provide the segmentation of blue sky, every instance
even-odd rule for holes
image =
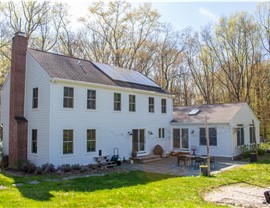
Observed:
[[[211,22],[216,23],[220,17],[225,15],[229,15],[234,12],[245,11],[253,14],[256,10],[256,6],[258,2],[242,1],[239,0],[238,2],[234,1],[211,1],[205,2],[201,1],[197,2],[184,2],[180,0],[174,0],[173,2],[167,1],[158,1],[151,1],[153,8],[157,9],[161,16],[161,21],[171,23],[176,30],[181,30],[187,27],[191,27],[196,30],[198,30],[202,27]],[[81,16],[86,14],[88,5],[90,1],[79,0],[77,1],[69,1],[71,9],[71,13],[77,18]],[[133,0],[129,1],[134,5],[138,5],[138,1]],[[143,1],[139,0],[139,4]]]
[[[192,3],[184,2],[171,2],[167,3],[163,2],[164,3],[152,3],[153,7],[157,9],[162,16],[161,20],[165,22],[170,22],[176,29],[180,30],[190,26],[197,30],[204,26],[210,22],[215,23],[218,21],[221,16],[228,15],[235,12],[241,11],[245,11],[253,14],[256,10],[257,2],[190,2]]]

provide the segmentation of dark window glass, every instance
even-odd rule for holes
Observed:
[[[87,132],[87,152],[95,152],[96,150],[96,130],[94,129],[88,129]]]
[[[63,107],[66,108],[73,108],[74,106],[74,89],[70,87],[64,87],[64,98]]]
[[[242,127],[238,127],[237,130],[237,146],[240,146],[245,144],[244,141],[244,128]]]
[[[63,130],[63,154],[72,154],[73,152],[73,130],[69,130],[71,129],[67,130]]]
[[[165,129],[163,128],[159,128],[158,131],[159,138],[164,138],[165,136]]]
[[[217,146],[217,135],[216,128],[208,128],[209,136],[209,145],[212,146]],[[200,145],[206,145],[206,133],[205,128],[200,128]]]
[[[38,108],[38,88],[33,88],[33,95],[32,104],[32,108]]]
[[[153,97],[149,97],[149,111],[150,113],[154,113],[154,98]]]
[[[161,99],[161,111],[162,113],[166,113],[166,99]]]
[[[36,129],[32,129],[32,153],[35,153],[36,155],[37,151],[37,130]]]
[[[121,111],[121,94],[119,93],[114,93],[114,110],[117,111]]]
[[[135,95],[129,95],[129,111],[131,112],[135,112],[136,110],[136,99]]]
[[[87,93],[87,109],[96,109],[96,91],[94,90],[88,90]]]
[[[255,143],[254,132],[255,134],[254,130],[254,127],[252,126],[250,126],[250,141],[251,145],[253,143]]]

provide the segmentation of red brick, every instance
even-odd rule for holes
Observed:
[[[20,160],[27,160],[27,137],[28,123],[24,116],[24,108],[25,86],[26,60],[26,54],[28,39],[20,34],[21,33],[16,33],[13,38],[12,49],[11,69],[10,76],[10,116],[9,127],[10,125],[9,134],[9,166],[12,167],[16,166],[17,162]]]

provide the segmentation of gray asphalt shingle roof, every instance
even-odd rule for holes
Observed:
[[[210,123],[227,123],[232,120],[232,119],[235,115],[246,103],[242,102],[243,103],[236,103],[214,104],[210,104],[194,106],[185,106],[183,107],[175,106],[173,110],[173,121],[171,122],[188,123],[204,123],[205,121],[205,114],[207,117],[207,122]],[[201,111],[195,115],[188,115],[193,109],[198,109]]]
[[[30,54],[41,66],[48,74],[52,78],[57,78],[70,80],[87,82],[120,87],[131,88],[136,89],[156,92],[160,93],[169,94],[168,92],[160,87],[147,86],[147,85],[132,83],[114,80],[101,71],[99,68],[90,61],[86,60],[79,59],[57,54],[41,51],[33,49],[27,49]]]

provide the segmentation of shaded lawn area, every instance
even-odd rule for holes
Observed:
[[[8,188],[0,190],[0,206],[3,207],[224,207],[222,206],[206,202],[202,198],[203,194],[213,188],[224,185],[241,182],[265,187],[270,186],[270,166],[267,159],[264,163],[249,164],[211,177],[178,177],[167,175],[148,173],[140,171],[134,171],[127,173],[113,173],[103,176],[94,176],[86,178],[80,178],[69,180],[61,180],[56,182],[48,181],[53,176],[44,176],[16,177],[3,174],[0,174],[0,183]],[[42,183],[36,185],[27,183],[32,180],[37,180]],[[17,187],[12,186],[13,183],[23,183],[23,186]]]

